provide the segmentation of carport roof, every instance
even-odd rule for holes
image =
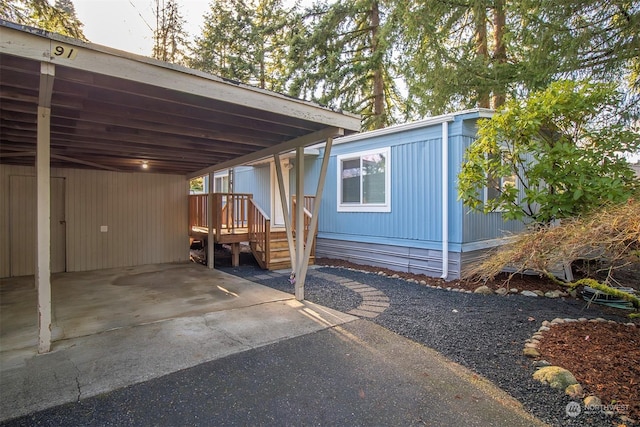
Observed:
[[[301,146],[307,146],[344,133],[359,131],[360,119],[357,115],[336,111],[269,91],[226,80],[201,72],[0,20],[0,161],[4,164],[33,165],[36,151],[38,106],[42,104],[41,75],[54,73],[51,97],[51,167],[61,167],[101,169],[127,172],[139,171],[144,161],[148,163],[150,172],[180,174],[191,177],[255,160]]]

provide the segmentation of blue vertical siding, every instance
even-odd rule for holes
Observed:
[[[270,214],[271,210],[271,183],[270,168],[269,164],[264,164],[251,167],[240,167],[235,169],[234,176],[234,192],[239,193],[251,193],[255,202],[266,212]]]
[[[347,241],[400,246],[413,248],[441,250],[442,241],[442,123],[438,123],[411,129],[402,129],[346,142],[335,141],[330,158],[319,214],[319,238],[335,241]],[[469,212],[458,198],[457,179],[466,149],[474,142],[477,129],[478,113],[468,112],[456,116],[448,125],[448,190],[449,237],[450,251],[461,251],[464,245],[500,237],[507,233],[517,232],[522,228],[519,222],[503,222],[500,213],[486,215]],[[337,212],[337,202],[339,179],[337,169],[337,156],[390,147],[391,191],[391,212]],[[237,169],[235,191],[253,193],[256,201],[266,212],[271,212],[271,180],[269,164]],[[305,194],[315,195],[323,157],[321,149],[319,156],[305,156]],[[296,193],[296,168],[290,170],[289,181],[291,195]]]

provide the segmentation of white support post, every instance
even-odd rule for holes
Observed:
[[[309,229],[309,233],[307,237],[302,263],[296,276],[296,281],[301,280],[303,289],[306,277],[315,231],[317,227],[320,202],[322,195],[332,146],[333,138],[328,138],[326,143],[320,174],[316,191],[315,200]]]
[[[215,188],[215,175],[213,172],[209,174],[208,187],[208,200],[207,207],[208,205],[207,214],[208,229],[207,252],[207,265],[209,269],[214,269],[215,263],[215,240],[214,219],[213,210],[215,201],[213,195]]]
[[[289,208],[286,198],[280,155],[277,152],[274,156],[274,160],[276,172],[276,176],[279,190],[280,200],[282,207],[289,250],[290,254],[291,270],[295,272],[296,270],[296,250],[293,238],[292,225]]]
[[[51,269],[50,265],[51,255],[51,236],[50,219],[51,213],[50,160],[51,156],[50,149],[51,100],[55,70],[54,65],[49,63],[41,63],[41,68],[37,125],[36,172],[37,192],[36,190],[37,199],[36,203],[37,213],[36,231],[37,235],[36,264],[35,282],[38,296],[38,353],[48,353],[51,349],[52,304],[51,299]]]
[[[296,208],[294,213],[296,216],[296,251],[295,286],[295,298],[301,302],[304,298],[304,279],[300,277],[301,267],[303,265],[304,247],[304,147],[296,147]]]

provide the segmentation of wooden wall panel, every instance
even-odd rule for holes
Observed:
[[[79,170],[69,170],[67,175],[68,209],[68,229],[74,231],[68,235],[68,271],[79,271],[156,263],[184,261],[189,260],[188,241],[188,181],[182,176],[141,173],[137,174]]]
[[[188,220],[188,182],[183,176],[146,173],[122,173],[74,169],[52,169],[52,175],[66,178],[66,183],[67,271],[79,271],[157,263],[187,261],[189,257]],[[11,246],[9,229],[10,199],[9,191],[11,175],[35,176],[34,168],[2,165],[0,169],[0,277],[7,277],[11,274],[10,263]],[[101,232],[101,226],[107,226],[107,232]]]
[[[9,177],[10,183],[10,204],[9,221],[10,225],[9,236],[11,247],[10,260],[11,276],[21,276],[34,274],[35,268],[35,256],[36,234],[35,228],[36,220],[36,184],[35,177],[31,176],[17,175],[13,175]]]

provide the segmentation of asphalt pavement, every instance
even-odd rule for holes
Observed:
[[[368,320],[362,319],[342,322],[317,330],[247,348],[181,370],[123,387],[113,386],[113,390],[2,422],[2,426],[103,426],[107,425],[128,426],[162,425],[201,426],[251,425],[260,426],[423,426],[540,426],[545,425],[524,411],[518,402],[480,376],[448,360],[433,350],[402,337]],[[21,399],[19,392],[11,398]],[[52,397],[56,390],[49,390]]]

